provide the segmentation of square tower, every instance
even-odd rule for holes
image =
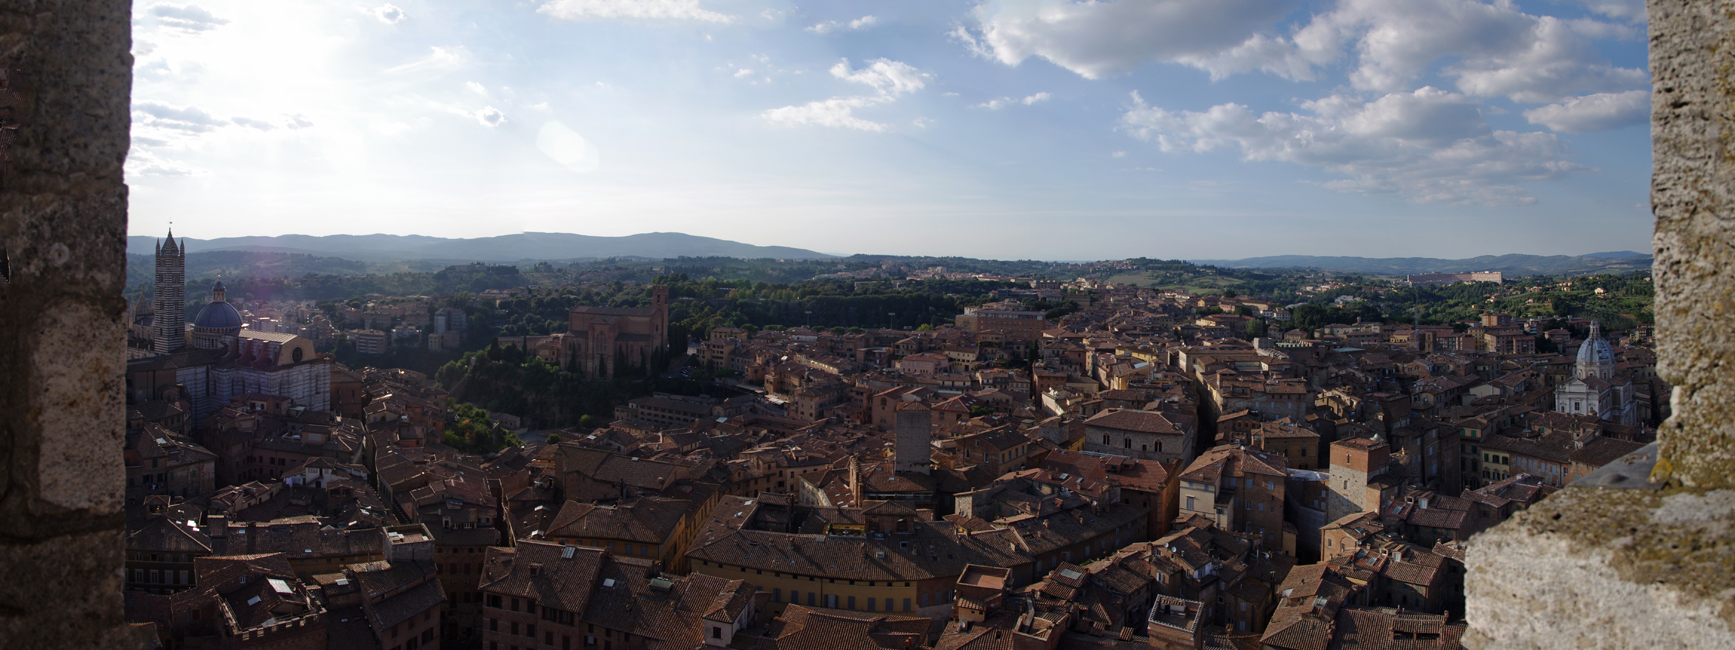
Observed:
[[[929,474],[932,449],[931,444],[932,414],[928,406],[920,401],[912,401],[898,407],[896,419],[894,451],[894,472],[901,473],[910,472],[924,474]]]
[[[1380,487],[1368,485],[1370,481],[1384,475],[1390,459],[1389,445],[1377,438],[1353,438],[1334,442],[1329,449],[1330,477],[1327,493],[1327,523],[1335,521],[1345,516],[1379,509],[1381,492]]]

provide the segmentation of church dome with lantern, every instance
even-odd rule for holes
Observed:
[[[210,302],[198,312],[193,323],[193,347],[204,349],[217,349],[228,347],[228,341],[238,335],[243,325],[242,317],[238,310],[225,300],[226,287],[219,281],[212,289]]]
[[[1601,335],[1599,322],[1592,321],[1589,336],[1579,349],[1576,361],[1577,370],[1576,377],[1593,377],[1608,379],[1612,377],[1614,370],[1614,354],[1611,346]]]

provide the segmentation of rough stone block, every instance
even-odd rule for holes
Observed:
[[[69,510],[87,510],[100,514],[121,511],[125,477],[122,458],[124,411],[114,405],[124,402],[122,380],[124,365],[121,352],[108,342],[125,340],[121,324],[85,305],[75,303],[39,317],[31,369],[37,390],[31,414],[38,431],[37,482],[38,500]]]
[[[1650,0],[1650,61],[1654,85],[1652,112],[1653,163],[1652,206],[1657,221],[1654,234],[1658,373],[1676,388],[1672,397],[1673,418],[1660,429],[1661,456],[1653,479],[1699,489],[1735,487],[1735,477],[1728,469],[1735,465],[1735,332],[1728,324],[1735,321],[1735,205],[1730,202],[1735,189],[1735,75],[1735,4],[1725,0]]]
[[[1722,490],[1702,493],[1570,487],[1472,540],[1467,551],[1467,616],[1471,629],[1464,642],[1472,649],[1687,648],[1735,648],[1735,525],[1735,491]]]
[[[125,627],[122,615],[121,575],[123,531],[116,530],[52,538],[37,543],[0,545],[0,567],[6,568],[0,587],[0,645],[9,648],[140,648],[139,640]],[[50,615],[30,615],[31,611]]]

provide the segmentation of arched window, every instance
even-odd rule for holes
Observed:
[[[302,347],[298,346],[293,349],[291,354],[292,362],[299,362],[303,360],[304,352]]]

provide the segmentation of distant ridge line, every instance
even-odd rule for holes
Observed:
[[[529,232],[518,234],[466,239],[384,234],[360,235],[237,237],[208,239],[180,238],[189,253],[216,251],[250,251],[291,253],[341,257],[363,261],[389,261],[441,259],[493,262],[514,262],[526,260],[572,260],[617,257],[639,257],[657,259],[685,257],[727,257],[747,259],[773,258],[823,260],[836,256],[793,247],[757,245],[680,233],[656,232],[614,237]],[[134,236],[128,238],[128,253],[152,255],[157,237]]]
[[[1293,255],[1258,257],[1233,260],[1188,260],[1196,264],[1242,269],[1315,269],[1340,272],[1386,275],[1415,275],[1445,273],[1500,272],[1510,276],[1547,275],[1649,269],[1652,259],[1649,254],[1623,251],[1576,256],[1558,255],[1548,256],[1516,254],[1456,259],[1410,257],[1398,258],[1373,258],[1346,256],[1319,256]]]

